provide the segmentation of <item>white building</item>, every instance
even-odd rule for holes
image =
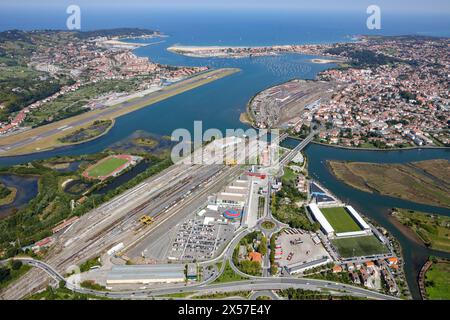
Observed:
[[[318,221],[321,226],[323,232],[328,236],[333,236],[335,233],[335,231],[318,207],[316,203],[312,203],[307,206],[307,207],[313,216],[316,221]]]
[[[107,275],[106,283],[109,285],[114,284],[138,284],[161,283],[168,283],[185,282],[185,264],[159,264],[157,265],[114,265],[111,270]]]

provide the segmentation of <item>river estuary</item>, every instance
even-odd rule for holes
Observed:
[[[22,156],[0,158],[0,166],[7,166],[50,157],[57,155],[75,155],[98,152],[130,136],[139,129],[158,135],[170,135],[176,128],[186,128],[192,130],[194,121],[203,120],[203,129],[216,128],[223,130],[230,128],[247,128],[239,120],[240,113],[244,111],[247,102],[256,93],[266,88],[289,80],[293,78],[314,79],[317,73],[335,65],[331,64],[314,64],[310,62],[311,56],[289,54],[280,56],[236,59],[202,59],[185,57],[168,52],[166,48],[174,44],[191,45],[262,45],[341,41],[350,41],[348,35],[366,33],[364,23],[355,24],[356,19],[361,19],[360,14],[352,20],[345,17],[320,17],[322,22],[334,23],[340,19],[340,28],[327,28],[305,14],[301,20],[289,13],[285,13],[284,20],[278,17],[264,18],[233,15],[233,23],[230,29],[223,26],[230,22],[223,15],[204,17],[187,22],[185,17],[180,16],[176,23],[173,16],[165,20],[156,17],[152,20],[145,20],[139,16],[128,17],[125,11],[119,20],[124,24],[128,21],[128,26],[152,27],[156,20],[156,26],[171,35],[162,42],[155,40],[145,40],[159,43],[139,48],[134,52],[138,55],[148,57],[152,60],[163,64],[196,66],[205,65],[215,68],[226,67],[241,68],[240,72],[118,118],[113,128],[105,135],[95,140],[79,145],[46,152]],[[420,298],[416,279],[420,268],[430,254],[450,258],[450,254],[432,251],[403,235],[388,219],[388,210],[393,207],[400,207],[442,214],[450,216],[450,210],[423,205],[379,195],[365,193],[349,187],[335,179],[330,173],[325,165],[327,160],[351,160],[384,163],[405,162],[432,159],[450,159],[450,149],[432,149],[393,151],[356,151],[311,144],[306,149],[310,174],[342,200],[349,203],[392,233],[400,242],[405,258],[407,279],[414,298]],[[391,33],[407,33],[400,24],[396,28],[396,22],[387,20],[387,26]],[[93,29],[110,25],[100,18],[96,23],[88,20],[91,13],[87,12],[88,25]],[[175,22],[169,26],[169,21]]]

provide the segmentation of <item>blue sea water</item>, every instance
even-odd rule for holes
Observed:
[[[444,16],[421,16],[387,12],[382,15],[382,30],[367,30],[365,10],[346,12],[313,12],[278,10],[248,10],[150,9],[85,8],[81,7],[81,30],[88,30],[119,27],[138,27],[158,30],[170,36],[162,43],[137,49],[136,54],[149,57],[153,61],[165,64],[198,66],[205,65],[215,68],[224,67],[239,67],[241,72],[119,118],[114,128],[106,135],[93,141],[77,146],[30,156],[0,159],[0,166],[60,154],[80,154],[100,151],[109,145],[130,135],[136,130],[143,130],[158,134],[167,135],[177,128],[192,128],[194,120],[202,120],[204,128],[212,127],[221,129],[243,127],[239,120],[239,115],[245,108],[246,103],[255,93],[268,87],[296,77],[310,79],[314,78],[316,74],[331,65],[319,65],[308,62],[311,57],[299,55],[288,55],[235,60],[225,59],[196,59],[173,54],[165,49],[173,44],[192,45],[260,45],[333,42],[350,40],[353,35],[362,34],[411,34],[450,35],[450,20]],[[58,7],[46,8],[21,8],[21,10],[8,8],[0,11],[0,30],[16,28],[25,29],[64,29],[67,16],[64,5]]]

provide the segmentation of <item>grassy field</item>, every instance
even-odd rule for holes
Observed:
[[[231,267],[228,261],[227,260],[223,273],[212,283],[218,283],[231,282],[235,281],[246,280],[247,278],[240,275],[236,273],[235,272]]]
[[[88,176],[94,178],[107,176],[123,165],[129,161],[126,159],[119,158],[115,157],[111,157],[101,162],[100,162],[88,171]]]
[[[109,107],[112,111],[107,117],[100,114],[105,110],[98,109],[80,114],[63,120],[58,121],[16,134],[0,138],[0,145],[4,145],[28,139],[45,132],[65,126],[71,127],[71,129],[60,132],[14,149],[3,152],[1,156],[11,156],[27,154],[39,151],[50,150],[68,144],[64,144],[58,140],[80,129],[92,125],[94,121],[88,121],[91,117],[96,116],[105,120],[112,120],[129,113],[156,103],[187,91],[201,86],[240,71],[239,70],[230,68],[228,69],[220,69],[208,71],[208,77],[198,82],[198,77],[204,76],[204,73],[176,83],[164,88],[159,92],[172,91],[156,96],[150,94],[146,100],[135,104],[124,109],[118,109],[122,104]],[[86,121],[77,127],[72,124],[79,121]],[[134,98],[129,101],[134,101]]]
[[[338,179],[355,188],[367,192],[377,192],[383,195],[400,198],[419,203],[437,206],[450,207],[450,161],[442,159],[438,159],[404,164],[384,164],[357,162],[350,162],[328,161],[328,165],[333,173]]]
[[[295,182],[297,175],[293,170],[288,167],[286,167],[282,170],[284,170],[284,174],[282,178],[283,182],[285,183],[289,181],[290,182],[295,183]]]
[[[60,142],[69,144],[85,142],[91,140],[100,136],[106,133],[113,125],[114,120],[100,120],[96,121],[90,125],[84,128],[81,128],[74,132],[70,133],[70,134],[59,139]]]
[[[352,217],[346,210],[345,208],[341,207],[335,207],[331,208],[321,208],[320,210],[331,225],[336,233],[346,232],[359,231],[362,229],[360,227]]]
[[[370,255],[387,253],[388,251],[387,247],[382,244],[375,236],[369,236],[356,237],[339,239],[330,240],[337,249],[340,255],[345,258],[356,256],[366,256]]]
[[[0,183],[0,206],[2,205],[6,205],[11,203],[15,200],[17,193],[17,189],[13,187],[7,187],[4,185]]]
[[[424,243],[426,245],[434,249],[443,251],[450,252],[450,217],[439,215],[415,211],[403,209],[396,209],[392,214],[392,216],[415,233]]]
[[[439,262],[432,265],[430,269],[426,272],[425,277],[425,287],[426,293],[429,299],[436,300],[450,300],[450,263],[446,262]]]

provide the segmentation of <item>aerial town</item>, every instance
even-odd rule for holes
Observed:
[[[173,47],[168,49],[179,54],[198,57],[217,57],[238,58],[276,55],[284,53],[298,53],[326,57],[321,59],[311,59],[319,63],[338,63],[339,67],[329,69],[318,74],[317,80],[329,82],[332,87],[332,97],[328,97],[329,87],[314,93],[324,95],[310,103],[305,103],[305,90],[312,90],[293,86],[274,96],[268,91],[265,98],[258,97],[260,102],[267,110],[262,112],[262,119],[254,119],[259,110],[253,111],[250,117],[258,128],[277,127],[290,127],[299,133],[303,125],[309,127],[313,121],[326,125],[327,130],[320,133],[317,141],[349,147],[384,148],[399,148],[415,146],[448,146],[450,137],[448,132],[449,90],[448,78],[450,63],[448,52],[449,39],[418,37],[375,37],[359,36],[357,41],[343,44],[301,45],[261,47]],[[278,119],[280,113],[288,113],[288,119]],[[292,111],[294,103],[298,104],[295,116]],[[276,91],[281,87],[275,87],[267,90]],[[290,108],[289,113],[282,108]],[[258,108],[255,103],[251,108]]]
[[[319,79],[346,85],[344,89],[336,92],[329,103],[322,104],[312,115],[315,120],[330,125],[330,129],[319,136],[330,143],[348,146],[361,146],[370,144],[383,148],[388,147],[417,146],[433,145],[438,146],[449,145],[449,134],[448,130],[450,97],[448,76],[450,68],[450,59],[448,53],[448,40],[406,39],[387,39],[379,41],[370,39],[359,45],[363,51],[365,47],[378,54],[385,54],[392,58],[399,59],[401,63],[386,64],[364,68],[352,68],[329,70],[320,73]]]
[[[0,6],[0,300],[120,300],[146,300],[153,315],[153,304],[168,315],[184,315],[186,319],[217,318],[224,307],[240,313],[248,305],[251,315],[272,316],[281,308],[304,315],[305,300],[321,300],[316,315],[332,300],[388,300],[396,303],[407,300],[450,300],[450,152],[450,49],[449,19],[434,24],[442,15],[428,17],[424,23],[404,25],[405,17],[383,13],[383,29],[376,28],[376,8],[339,10],[341,4],[327,14],[269,6],[237,15],[237,10],[202,11],[198,5],[180,10],[175,6],[135,5],[134,0],[118,1],[113,6],[97,6],[96,0],[80,1],[84,5],[61,5],[61,1],[48,0],[56,9],[37,15],[21,4],[16,21],[2,21],[17,5]],[[299,306],[293,303],[273,303],[269,300],[302,300]],[[368,309],[358,314],[351,304],[343,307],[364,317]],[[110,310],[130,312],[131,308],[113,306]],[[382,316],[393,316],[384,310],[374,308]],[[307,2],[313,6],[329,0]],[[42,11],[41,4],[32,10]]]
[[[163,188],[151,191],[151,184],[146,182],[83,216],[66,219],[52,227],[51,235],[21,249],[38,257],[50,254],[60,267],[70,262],[66,257],[74,251],[77,258],[92,257],[81,266],[82,272],[68,275],[65,279],[69,287],[80,292],[114,298],[123,298],[147,294],[163,296],[180,291],[216,294],[214,290],[200,284],[223,284],[225,291],[227,281],[254,279],[262,282],[280,278],[312,288],[326,287],[358,297],[392,299],[410,296],[394,239],[382,228],[371,223],[349,204],[344,203],[316,181],[306,177],[307,161],[299,148],[281,150],[283,167],[273,166],[263,153],[274,146],[264,145],[259,149],[249,147],[251,153],[257,152],[265,164],[242,167],[230,164],[207,166],[178,163],[171,167],[168,179],[164,175],[153,180]],[[82,175],[90,180],[106,181],[120,175],[121,171],[137,165],[141,160],[127,154],[107,157],[86,168]],[[215,141],[205,146],[203,154],[226,154],[249,143],[248,139],[235,138]],[[72,210],[89,200],[84,196],[72,203]],[[16,288],[5,292],[6,296],[22,294],[22,289]],[[147,193],[154,194],[151,198],[160,199],[161,203],[148,201]],[[65,250],[59,253],[53,250],[64,243]],[[109,223],[120,224],[120,229],[107,227]],[[50,269],[57,279],[63,277],[54,269]],[[172,185],[177,180],[184,183]]]
[[[80,111],[74,113],[86,112],[104,105],[110,105],[121,102],[124,98],[131,99],[136,92],[144,93],[156,90],[169,83],[177,81],[208,69],[207,67],[184,67],[166,66],[151,62],[147,57],[137,57],[131,50],[147,44],[120,42],[118,38],[149,39],[160,39],[164,36],[159,33],[148,30],[138,30],[138,35],[133,37],[135,29],[125,29],[118,35],[104,35],[100,32],[80,36],[74,33],[57,31],[44,31],[27,34],[16,31],[6,32],[1,36],[5,38],[2,49],[13,60],[23,63],[22,59],[25,58],[27,72],[38,72],[39,81],[49,82],[54,88],[51,92],[55,92],[40,99],[33,98],[33,103],[23,105],[17,102],[18,98],[6,96],[4,101],[0,97],[0,110],[3,114],[4,121],[0,121],[0,135],[23,130],[27,127],[48,123],[60,118],[58,112],[65,116],[65,109],[57,110],[51,102],[59,101],[71,94],[81,92],[85,88],[96,85],[97,91],[93,96],[89,96],[85,105],[80,106]],[[20,50],[9,53],[6,48],[9,42],[19,39],[27,42],[34,49],[26,52],[26,57],[19,57]],[[31,118],[35,114],[46,113],[50,115],[41,123],[36,123],[27,118]],[[122,82],[122,87],[109,85],[107,81]],[[19,93],[26,88],[16,87],[10,91]],[[82,99],[84,93],[79,93]]]

